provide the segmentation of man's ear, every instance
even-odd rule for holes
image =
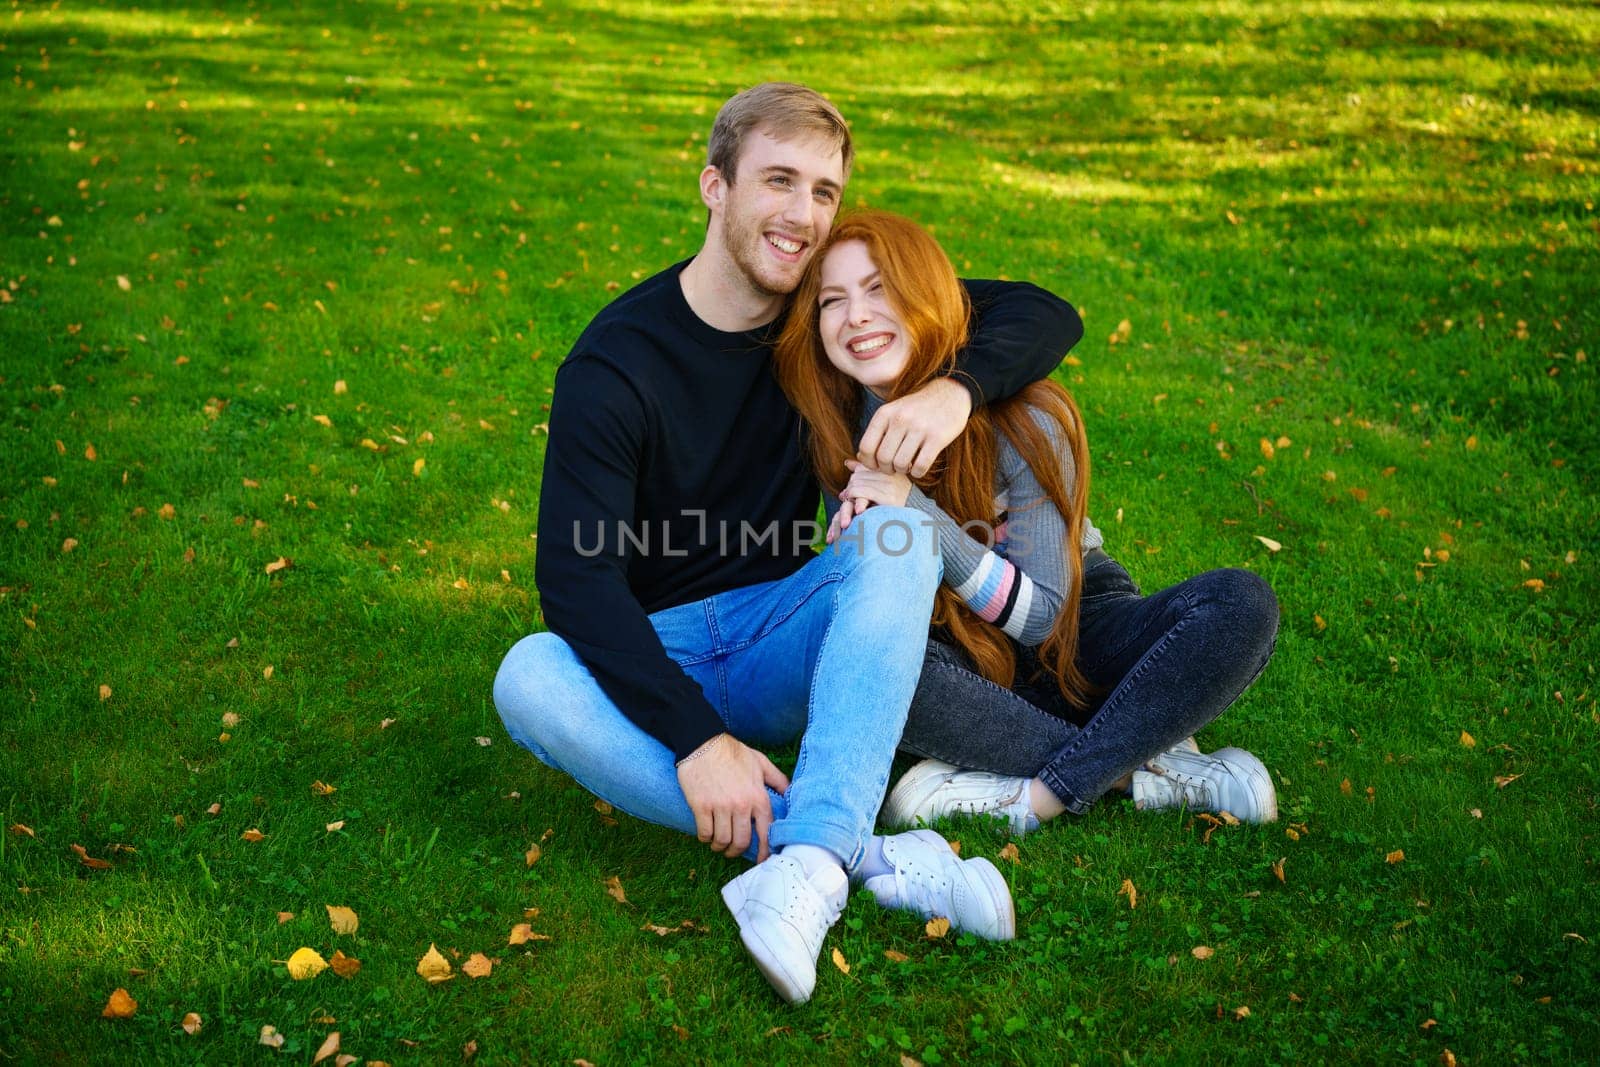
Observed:
[[[701,198],[708,210],[715,212],[721,208],[727,187],[719,168],[709,164],[701,171],[699,179]]]

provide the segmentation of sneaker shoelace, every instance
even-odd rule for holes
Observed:
[[[947,907],[949,879],[942,876],[936,871],[910,861],[895,867],[894,874],[898,898],[904,903],[929,916],[943,914]]]
[[[1151,763],[1151,768],[1163,778],[1171,783],[1182,796],[1187,804],[1192,807],[1198,807],[1211,803],[1211,781],[1203,776],[1187,773]]]

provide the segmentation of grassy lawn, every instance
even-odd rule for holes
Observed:
[[[1065,2],[948,3],[350,2],[218,6],[9,1],[0,29],[0,823],[0,1063],[308,1062],[331,1030],[360,1061],[489,1063],[626,1062],[1575,1062],[1600,1049],[1600,684],[1595,677],[1600,435],[1600,9],[1581,3]],[[933,227],[965,275],[1033,279],[1081,307],[1089,334],[1058,373],[1084,406],[1096,466],[1091,515],[1147,590],[1213,566],[1248,566],[1272,581],[1284,613],[1274,664],[1201,744],[1247,746],[1279,776],[1282,823],[1234,829],[1111,803],[1018,841],[1015,943],[927,938],[920,923],[856,898],[832,937],[850,972],[825,963],[811,1004],[785,1009],[744,955],[716,889],[741,868],[689,840],[606,812],[507,739],[489,698],[494,668],[515,639],[540,627],[532,539],[552,373],[585,322],[620,290],[695,250],[704,225],[694,183],[717,105],[765,78],[799,79],[828,93],[852,121],[860,155],[845,203],[901,210]],[[291,980],[283,963],[300,947],[361,960],[359,974]],[[1006,835],[971,821],[948,827],[967,853],[998,857]],[[430,985],[414,969],[435,944],[457,977]],[[100,1017],[119,986],[139,1002],[131,1019]],[[360,928],[336,935],[324,905],[354,908]],[[485,978],[459,971],[477,951],[499,960]],[[507,944],[519,922],[549,939]]]

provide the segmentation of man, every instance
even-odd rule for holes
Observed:
[[[1014,937],[1014,913],[1005,881],[987,860],[960,861],[930,830],[877,838],[871,831],[921,665],[940,564],[932,531],[908,509],[874,508],[856,519],[862,530],[839,551],[812,553],[818,497],[795,416],[770,372],[770,351],[787,299],[837,211],[852,158],[850,135],[838,110],[809,88],[771,82],[730,98],[716,117],[699,186],[709,223],[701,252],[635,287],[595,317],[558,372],[541,492],[537,580],[549,633],[531,635],[510,650],[495,681],[495,703],[513,739],[629,814],[694,834],[717,851],[758,861],[722,890],[746,946],[778,993],[793,1003],[811,996],[822,938],[843,909],[852,880],[887,905],[950,918],[953,926],[995,939]],[[980,317],[959,381],[944,380],[884,408],[863,439],[863,453],[882,466],[921,473],[960,431],[975,401],[1008,394],[1048,372],[1082,332],[1072,308],[1033,286],[968,283]],[[786,743],[801,738],[792,782],[756,746]]]

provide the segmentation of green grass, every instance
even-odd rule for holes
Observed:
[[[0,818],[36,835],[0,834],[0,1057],[6,1062],[306,1062],[331,1028],[364,1060],[431,1062],[560,1062],[1179,1062],[1574,1062],[1600,1049],[1600,834],[1594,629],[1600,334],[1600,12],[1587,4],[1264,2],[985,5],[980,24],[963,4],[352,3],[218,7],[13,2],[0,12],[0,455]],[[1277,656],[1265,676],[1201,741],[1257,750],[1279,776],[1286,826],[1218,830],[1109,803],[1019,842],[1017,942],[925,941],[919,924],[856,899],[832,938],[852,970],[824,970],[810,1005],[784,1009],[744,957],[715,890],[740,868],[653,826],[604,823],[586,794],[508,741],[489,702],[493,669],[513,640],[539,627],[532,537],[551,375],[580,328],[618,290],[696,249],[704,221],[693,184],[714,109],[735,89],[780,76],[822,88],[852,119],[861,155],[846,200],[903,211],[934,227],[964,274],[1035,279],[1083,308],[1089,333],[1061,374],[1085,410],[1096,464],[1092,516],[1147,589],[1213,566],[1248,565],[1272,581],[1284,608]],[[412,971],[428,946],[500,957],[492,976],[429,986]],[[362,959],[359,975],[290,982],[280,962],[301,945]],[[968,854],[997,855],[1004,837],[971,823],[953,827]],[[531,906],[550,941],[510,948],[505,936]],[[99,1018],[118,985],[140,1001],[132,1020]],[[353,906],[360,931],[335,938],[323,905]],[[639,927],[687,920],[704,928],[663,939]],[[281,1054],[254,1043],[263,1023],[287,1035]],[[81,867],[74,842],[115,869]]]

